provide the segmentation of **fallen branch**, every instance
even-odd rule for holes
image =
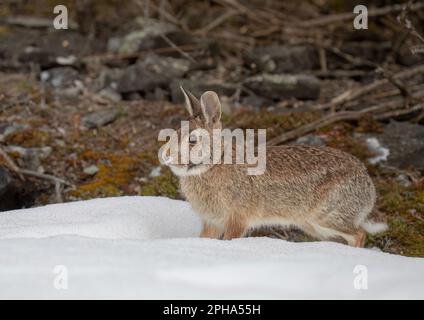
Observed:
[[[398,88],[401,94],[406,100],[406,104],[408,104],[411,98],[411,95],[409,91],[406,87],[406,86],[401,79],[397,78],[394,77],[393,74],[381,67],[380,67],[378,68],[377,68],[376,72],[381,74],[391,83],[397,88]]]
[[[164,34],[160,34],[161,38],[163,39],[173,48],[181,55],[187,59],[191,62],[195,64],[197,64],[197,61],[186,52],[183,50],[178,46],[170,39],[165,35]]]
[[[13,160],[9,156],[3,149],[3,148],[0,147],[0,154],[4,159],[11,170],[15,172],[21,180],[25,180],[24,177],[20,171],[20,170]]]
[[[53,19],[35,17],[27,16],[11,16],[1,19],[0,18],[0,22],[4,24],[19,26],[29,28],[48,28],[53,27]],[[77,30],[78,29],[78,25],[73,21],[69,21],[68,25],[69,29],[73,30]]]
[[[144,51],[135,53],[128,53],[108,54],[90,55],[83,58],[83,61],[97,60],[102,61],[111,61],[131,59],[139,58],[144,56],[150,53],[155,53],[159,54],[177,52],[182,50],[186,52],[203,48],[204,46],[197,44],[190,45],[182,45],[177,48],[173,47],[166,47],[162,48],[152,49],[148,51]]]
[[[396,110],[396,112],[389,112],[390,110],[398,108],[402,106],[401,104],[392,102],[388,103],[384,103],[369,107],[359,111],[343,111],[327,115],[322,118],[288,132],[282,134],[268,141],[267,145],[277,145],[297,138],[321,128],[340,121],[347,121],[358,120],[368,114],[377,114],[382,112],[386,112],[379,115],[373,115],[372,118],[380,120],[390,118],[391,116],[396,115],[407,114],[419,110],[424,109],[424,104],[419,104],[410,108],[400,110]]]
[[[21,180],[25,180],[24,176],[26,175],[50,181],[54,183],[55,187],[55,196],[57,202],[63,202],[62,194],[61,193],[62,185],[71,186],[73,185],[64,180],[59,178],[52,175],[47,174],[39,173],[35,171],[23,169],[19,168],[15,163],[4,150],[0,146],[0,154],[5,160],[10,169],[18,175]]]
[[[23,169],[19,169],[19,172],[25,175],[31,176],[47,180],[49,180],[55,183],[58,183],[69,186],[73,186],[71,184],[64,180],[56,177],[52,175],[47,174],[39,173],[35,171]]]
[[[315,106],[314,109],[318,110],[333,109],[340,105],[353,100],[376,89],[377,88],[390,82],[388,79],[379,79],[365,86],[357,88],[351,88],[345,91],[331,100],[330,102],[323,104]],[[413,76],[420,73],[424,73],[424,65],[419,65],[419,66],[406,70],[400,72],[393,75],[392,78],[395,80]]]
[[[397,19],[399,23],[403,25],[408,32],[417,38],[423,43],[424,43],[424,38],[416,29],[412,23],[408,16],[409,10],[410,12],[413,5],[413,1],[411,0],[405,5],[404,6],[402,11],[397,17]]]
[[[347,12],[345,13],[341,13],[337,14],[329,15],[322,17],[305,21],[298,24],[299,27],[309,28],[313,28],[330,24],[337,22],[340,22],[348,20],[352,20],[357,15],[352,12]],[[368,10],[368,17],[375,17],[401,11],[405,8],[403,4],[394,4],[396,5],[387,6]],[[422,3],[417,3],[410,6],[409,9],[411,11],[416,11],[424,8],[424,3],[420,2]]]

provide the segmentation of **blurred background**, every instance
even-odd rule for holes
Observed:
[[[377,209],[388,218],[390,231],[367,239],[367,246],[379,250],[414,256],[424,256],[424,18],[424,1],[366,1],[368,12],[368,29],[358,30],[353,27],[353,8],[362,1],[324,0],[287,1],[269,0],[231,0],[197,1],[169,0],[27,0],[2,0],[0,6],[0,209],[5,210],[99,197],[141,195],[181,198],[177,180],[167,168],[160,166],[157,157],[159,129],[177,126],[186,117],[179,85],[199,95],[206,90],[215,90],[222,97],[224,125],[231,128],[266,128],[269,144],[293,143],[330,146],[352,153],[366,163],[379,192]],[[58,4],[68,8],[69,22],[68,30],[55,30],[53,9]],[[262,230],[267,235],[298,241],[309,240],[296,230]]]

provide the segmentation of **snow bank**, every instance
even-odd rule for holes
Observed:
[[[294,243],[268,238],[249,238],[224,241],[197,238],[200,228],[200,221],[186,202],[156,197],[122,197],[46,206],[38,208],[0,213],[0,298],[101,298],[182,299],[223,298],[242,299],[349,298],[356,299],[381,298],[424,299],[424,259],[410,258],[350,247],[330,242]],[[354,284],[358,264],[367,270],[368,289],[356,290]],[[64,266],[67,273],[67,289],[56,289],[58,276],[65,276],[55,266]]]

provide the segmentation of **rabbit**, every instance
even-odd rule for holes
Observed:
[[[333,148],[298,145],[285,145],[266,147],[266,169],[262,175],[246,175],[246,164],[175,164],[164,161],[179,178],[181,191],[196,213],[200,215],[203,224],[200,237],[227,240],[242,237],[255,228],[271,226],[297,227],[306,233],[319,240],[343,242],[351,246],[360,247],[364,245],[366,232],[373,234],[384,231],[387,227],[385,223],[372,221],[368,219],[376,200],[376,190],[364,164],[352,155]],[[211,90],[202,94],[199,101],[193,94],[181,87],[185,98],[185,104],[190,116],[188,120],[190,129],[202,128],[210,132],[214,129],[221,129],[221,104],[218,95]],[[203,141],[194,139],[189,134],[181,138],[189,142],[191,148]],[[165,160],[169,154],[162,154]]]

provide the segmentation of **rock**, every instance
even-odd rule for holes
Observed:
[[[103,68],[100,73],[98,77],[95,79],[94,86],[94,90],[99,91],[103,89],[110,89],[116,91],[117,91],[118,83],[121,77],[122,77],[125,70],[118,68]]]
[[[156,166],[158,167],[154,167],[149,174],[149,177],[152,178],[160,176],[161,172],[161,166]]]
[[[16,186],[12,177],[8,170],[0,166],[0,211],[10,210],[19,208],[18,197]]]
[[[110,87],[106,88],[105,88],[99,91],[98,94],[102,97],[107,99],[113,102],[117,102],[121,101],[121,95]]]
[[[244,106],[250,106],[256,108],[266,108],[272,105],[273,103],[273,101],[264,97],[253,95],[248,95],[250,96],[243,97],[240,104]]]
[[[42,49],[37,47],[30,46],[25,48],[25,49],[18,57],[19,62],[26,64],[29,63],[39,65],[41,69],[45,69],[50,68],[57,66],[56,56],[51,52]]]
[[[107,49],[112,52],[127,53],[132,53],[144,50],[170,46],[163,37],[165,36],[176,44],[178,45],[182,44],[180,40],[188,37],[183,34],[175,25],[149,18],[138,17],[136,21],[140,29],[132,32],[123,37],[113,37],[108,40]]]
[[[360,57],[363,59],[371,61],[380,63],[385,59],[392,49],[393,44],[389,41],[378,41],[376,44],[375,40],[365,41],[362,39],[361,41],[357,41],[345,42],[343,45],[343,51],[355,57]]]
[[[0,123],[0,141],[2,141],[9,135],[26,129],[30,127],[29,126],[15,123]]]
[[[49,157],[52,151],[52,147],[30,148],[25,148],[18,146],[8,146],[5,151],[9,152],[19,154],[20,158],[19,160],[20,164],[23,168],[38,172],[42,171],[41,160]]]
[[[325,140],[321,137],[317,135],[310,134],[299,138],[293,143],[296,144],[301,145],[320,146],[324,146],[326,145]]]
[[[142,98],[141,94],[140,94],[137,92],[128,92],[130,93],[126,93],[122,94],[124,100],[129,101],[134,101],[141,100]]]
[[[266,98],[277,99],[297,98],[298,99],[314,99],[318,98],[320,91],[320,81],[316,77],[308,75],[296,75],[274,74],[263,74],[248,78],[244,81],[244,85],[255,93]]]
[[[405,174],[404,173],[400,173],[395,179],[395,181],[399,184],[404,187],[408,187],[411,186],[411,181],[409,177]]]
[[[92,175],[91,176],[96,174],[99,170],[99,169],[96,165],[93,165],[83,168],[83,172],[88,175]]]
[[[163,89],[159,87],[156,87],[152,92],[148,92],[145,97],[147,101],[148,100],[155,101],[161,100],[159,101],[167,100],[169,93],[168,95],[168,91]]]
[[[388,157],[387,162],[389,165],[401,168],[405,168],[409,166],[413,166],[420,170],[424,170],[424,125],[412,124],[408,122],[402,122],[392,121],[384,128],[384,132],[378,135],[378,139],[382,145],[390,150],[390,154]]]
[[[90,129],[93,129],[99,127],[104,126],[113,122],[118,118],[118,114],[119,114],[117,109],[105,109],[107,110],[103,110],[95,112],[85,116],[81,119],[82,124],[86,127]]]
[[[206,91],[211,90],[216,92],[220,97],[227,96],[232,96],[237,89],[237,85],[228,84],[216,79],[210,78],[205,77],[200,79],[176,79],[172,81],[171,86],[171,98],[174,103],[180,103],[184,102],[184,97],[181,91],[180,86],[184,87],[184,88],[192,93],[197,97],[199,97]]]
[[[258,47],[246,55],[245,60],[252,68],[257,70],[262,73],[275,73],[296,72],[317,69],[319,65],[318,51],[311,45],[306,44],[304,45],[274,45]]]
[[[168,57],[160,57],[154,54],[150,54],[144,59],[138,62],[134,65],[129,66],[122,75],[118,82],[118,86],[117,90],[122,94],[133,92],[141,92],[145,93],[152,92],[158,87],[168,87],[172,79],[179,78],[186,74],[190,67],[190,62],[184,59]]]
[[[413,53],[410,48],[410,47],[406,46],[402,46],[396,56],[396,59],[398,63],[403,65],[406,66],[412,66],[417,64],[424,63],[424,53]]]
[[[76,81],[80,80],[80,76],[77,70],[73,68],[69,67],[59,67],[50,69],[41,73],[41,81],[51,84],[53,88],[61,90],[62,89],[66,89],[71,88],[76,86]]]

